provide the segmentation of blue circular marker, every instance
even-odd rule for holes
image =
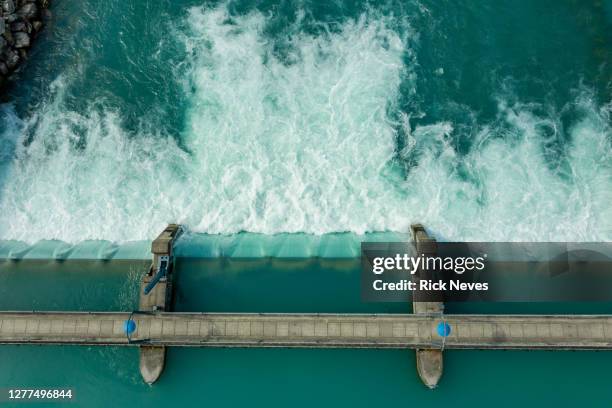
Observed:
[[[440,322],[437,326],[437,331],[438,335],[442,337],[446,337],[450,335],[451,331],[451,329],[450,325],[445,322]]]
[[[129,319],[124,322],[124,332],[128,335],[132,334],[136,329],[136,324],[133,320]]]

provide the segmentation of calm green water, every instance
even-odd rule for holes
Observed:
[[[43,239],[37,247],[61,254],[85,240],[100,240],[99,251],[85,243],[79,251],[112,255],[115,243],[150,240],[169,222],[180,222],[195,232],[231,234],[244,231],[259,233],[406,233],[411,222],[422,222],[441,240],[612,241],[612,0],[352,1],[54,0],[53,19],[37,42],[28,62],[14,79],[0,108],[0,241],[0,247],[18,252]],[[447,351],[444,377],[437,391],[426,390],[418,380],[411,351],[323,350],[170,350],[165,375],[153,388],[140,383],[136,349],[0,347],[0,386],[73,386],[82,406],[167,406],[171,404],[213,406],[443,406],[509,406],[556,405],[611,406],[612,398],[607,374],[612,353]],[[403,305],[361,304],[356,262],[218,261],[181,260],[176,309],[199,311],[289,311],[400,312]],[[69,261],[61,263],[42,261],[0,262],[0,309],[59,309],[130,310],[135,304],[137,277],[146,266],[141,262]],[[450,305],[450,312],[612,312],[610,305]]]
[[[557,406],[609,406],[612,401],[606,367],[612,363],[612,353],[598,352],[445,351],[445,373],[438,389],[432,392],[422,385],[415,371],[414,351],[405,350],[169,349],[165,374],[153,387],[142,384],[138,369],[137,349],[81,347],[2,346],[0,350],[0,385],[5,386],[70,386],[75,389],[79,405],[107,407],[112,397],[112,406],[128,407],[167,406],[305,406],[444,406],[450,401],[459,406],[537,406],[544,400]],[[250,268],[243,261],[180,259],[178,264],[176,309],[184,311],[323,312],[404,312],[411,308],[406,304],[363,304],[359,298],[359,261],[249,261]],[[109,263],[68,261],[62,264],[25,261],[0,264],[0,309],[97,310],[130,310],[136,303],[137,277],[147,266],[142,262],[115,262]],[[612,304],[506,305],[449,305],[449,312],[553,312],[612,313]]]

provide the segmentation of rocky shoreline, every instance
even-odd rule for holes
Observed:
[[[12,73],[17,70],[21,63],[27,59],[28,51],[32,44],[34,39],[42,28],[49,12],[47,9],[49,0],[0,0],[0,46],[0,86],[3,86]]]

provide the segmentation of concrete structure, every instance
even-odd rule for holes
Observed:
[[[147,274],[143,276],[140,287],[139,311],[172,311],[173,280],[173,261],[172,250],[174,241],[181,233],[180,225],[170,224],[152,243],[153,262]],[[166,351],[165,346],[157,346],[141,345],[140,350],[140,360],[139,364],[142,377],[146,383],[152,384],[159,378],[164,368]],[[156,280],[156,275],[161,267],[166,272],[147,295],[145,289]]]
[[[416,348],[416,366],[418,374],[422,381],[427,387],[432,388],[436,387],[443,372],[443,360],[442,349],[432,348]],[[417,255],[423,254],[427,256],[434,256],[436,253],[436,241],[429,237],[422,225],[418,224],[411,226],[414,245]],[[443,298],[436,302],[419,300],[420,293],[417,291],[413,293],[413,313],[419,315],[435,315],[442,316],[444,309]],[[423,271],[419,270],[413,275],[413,279],[417,281],[421,278],[424,278]]]
[[[106,312],[1,312],[0,317],[0,344],[59,344],[229,347],[400,348],[439,350],[444,345],[436,330],[441,316],[413,314],[257,314],[188,313],[153,312],[149,314],[138,314]],[[453,328],[443,347],[453,349],[612,349],[612,317],[603,315],[445,315],[444,320]],[[124,331],[124,323],[131,315],[137,327],[129,342]]]
[[[173,274],[172,246],[182,230],[179,225],[170,224],[152,244],[153,264],[141,281],[139,311],[131,312],[0,312],[0,344],[44,344],[123,345],[140,347],[140,369],[143,379],[150,384],[159,379],[165,364],[165,347],[170,346],[222,347],[389,348],[415,348],[417,371],[424,384],[431,388],[436,386],[443,372],[443,348],[460,349],[573,349],[612,350],[612,316],[602,315],[443,315],[443,299],[419,298],[424,294],[416,292],[413,299],[413,314],[323,314],[171,313]],[[417,254],[432,255],[436,253],[436,241],[430,238],[420,224],[411,227]],[[450,325],[450,334],[444,338],[439,335],[438,328],[440,322]],[[125,328],[133,321],[135,329],[128,335]],[[419,270],[415,277],[422,277]]]

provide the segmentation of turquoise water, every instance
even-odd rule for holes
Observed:
[[[414,352],[409,350],[169,349],[165,370],[159,382],[152,387],[143,384],[139,374],[137,349],[122,348],[20,346],[2,346],[0,350],[0,385],[5,386],[70,386],[75,390],[78,406],[160,407],[175,404],[179,406],[356,406],[444,406],[450,401],[458,406],[535,406],[543,400],[555,406],[609,406],[612,401],[606,368],[612,363],[612,354],[604,352],[445,351],[445,372],[438,389],[431,391],[422,385],[416,374]],[[359,260],[263,260],[247,263],[226,259],[208,260],[181,257],[178,261],[176,309],[184,311],[321,312],[408,312],[408,304],[363,304],[359,294]],[[148,266],[143,262],[68,261],[64,263],[23,261],[18,263],[0,263],[0,309],[30,309],[129,310],[136,305],[138,275]],[[612,304],[499,305],[449,305],[449,312],[554,312],[612,313]]]
[[[365,304],[360,301],[356,249],[364,233],[381,232],[400,239],[412,222],[423,222],[439,240],[612,241],[612,1],[344,1],[129,1],[57,0],[52,3],[53,19],[37,41],[29,61],[13,79],[0,107],[0,258],[22,261],[0,261],[0,309],[43,310],[130,310],[135,306],[138,276],[144,271],[148,243],[169,222],[181,222],[193,233],[180,249],[176,310],[195,311],[281,311],[404,312],[403,304]],[[259,406],[497,405],[609,406],[612,401],[607,374],[611,353],[446,351],[445,373],[437,391],[426,390],[416,376],[412,350],[169,350],[167,367],[159,383],[150,388],[140,381],[136,350],[123,348],[29,347],[0,347],[0,386],[72,386],[84,406],[252,405]],[[610,304],[450,305],[449,312],[562,312],[611,313]],[[242,262],[239,255],[277,257]],[[291,256],[311,257],[297,262]]]
[[[116,242],[152,239],[167,222],[179,222],[198,232],[214,233],[351,232],[385,231],[406,232],[411,222],[423,222],[442,240],[612,240],[611,79],[611,1],[472,1],[460,5],[450,1],[193,1],[61,1],[53,4],[54,19],[40,39],[30,59],[9,90],[0,121],[0,238],[33,243],[43,238],[74,243],[89,239]]]
[[[277,258],[353,258],[361,256],[361,242],[408,242],[411,238],[409,233],[381,232],[358,234],[347,232],[317,235],[300,233],[294,234],[286,233],[270,235],[254,233],[224,234],[202,234],[185,231],[180,236],[175,249],[175,256],[180,257],[209,258],[223,257],[234,258],[272,257]],[[0,240],[0,259],[21,260],[56,260],[60,261],[71,260],[133,260],[150,258],[151,241],[131,241],[119,243],[105,240],[86,240],[74,243],[70,243],[58,240],[40,240],[33,244],[15,240]]]

